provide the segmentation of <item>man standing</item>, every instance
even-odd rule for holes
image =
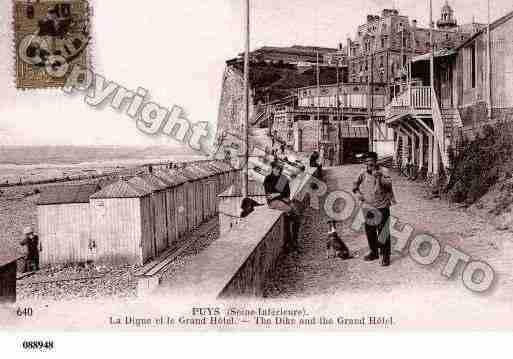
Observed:
[[[23,246],[27,246],[27,255],[25,261],[25,265],[24,272],[35,271],[39,271],[39,239],[32,228],[33,227],[26,227],[23,232],[25,238],[19,243]]]
[[[382,266],[390,266],[391,245],[389,225],[390,211],[390,206],[396,203],[392,186],[392,181],[386,170],[377,165],[377,153],[371,152],[367,155],[366,162],[366,168],[358,177],[354,184],[353,193],[357,194],[362,204],[362,208],[365,219],[365,227],[370,253],[364,257],[364,261],[373,261],[379,259],[380,253],[382,257]]]

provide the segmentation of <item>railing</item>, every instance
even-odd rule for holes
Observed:
[[[430,86],[412,86],[393,98],[389,105],[385,107],[386,118],[409,113],[413,111],[431,110],[431,90]]]
[[[424,108],[431,109],[431,90],[429,86],[420,86],[418,87],[412,87],[410,96],[411,102],[411,107],[416,108]]]

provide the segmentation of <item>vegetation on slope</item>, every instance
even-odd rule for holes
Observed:
[[[250,69],[250,85],[255,91],[254,101],[257,103],[261,101],[265,103],[269,96],[269,101],[273,101],[278,100],[296,93],[297,88],[308,86],[312,86],[317,84],[317,73],[315,67],[306,68],[302,69],[290,64],[282,63],[273,64],[262,62],[257,63],[252,63]],[[337,83],[337,75],[336,68],[321,67],[319,75],[319,81],[321,85]],[[234,64],[235,68],[242,72],[243,68],[242,64]],[[341,68],[339,73],[342,74]]]
[[[446,189],[450,198],[455,202],[473,205],[472,208],[497,219],[501,228],[506,229],[513,226],[512,212],[513,208],[513,122],[484,127],[482,133],[477,135],[473,140],[464,139],[457,150],[451,149],[449,153],[452,165],[450,181]]]

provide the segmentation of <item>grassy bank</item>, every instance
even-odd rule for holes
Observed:
[[[500,123],[495,126],[485,126],[482,131],[473,139],[464,139],[457,149],[450,149],[449,153],[452,166],[449,183],[446,189],[448,197],[454,202],[463,203],[489,217],[493,217],[500,222],[499,226],[505,229],[513,226],[513,219],[511,215],[513,208],[513,123]]]

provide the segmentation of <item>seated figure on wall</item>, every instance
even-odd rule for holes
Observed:
[[[289,251],[294,251],[299,252],[298,237],[300,222],[300,215],[298,210],[290,200],[290,189],[289,180],[286,176],[282,174],[283,169],[280,163],[275,161],[271,164],[272,172],[265,177],[264,183],[264,187],[269,208],[283,211],[285,214],[285,226],[288,231],[287,246]]]

